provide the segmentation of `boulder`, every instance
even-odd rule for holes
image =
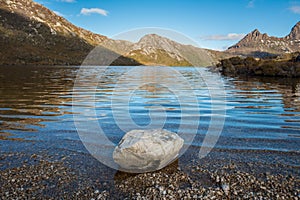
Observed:
[[[182,138],[175,133],[160,129],[154,130],[133,130],[125,134],[124,136],[116,147],[113,153],[113,158],[116,163],[120,166],[120,170],[135,173],[139,173],[153,171],[161,169],[166,166],[172,162],[177,158],[182,147],[184,142]]]

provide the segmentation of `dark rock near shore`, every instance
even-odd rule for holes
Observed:
[[[235,76],[235,75],[258,76],[268,76],[291,77],[300,77],[300,72],[299,55],[295,55],[293,54],[291,59],[286,60],[278,59],[268,59],[266,60],[256,59],[252,57],[243,58],[239,57],[234,57],[227,59],[221,60],[219,64],[215,67],[224,75]]]

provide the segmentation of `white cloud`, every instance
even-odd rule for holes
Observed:
[[[230,33],[226,35],[212,35],[200,37],[204,40],[212,40],[223,41],[238,40],[242,39],[245,35],[246,34]]]
[[[89,8],[91,9],[86,8],[82,8],[81,11],[81,13],[79,14],[86,15],[95,14],[99,14],[105,16],[109,15],[108,14],[108,11],[104,10],[105,9],[95,8]]]
[[[300,14],[300,6],[292,6],[288,9],[291,11],[296,14]]]
[[[64,15],[58,11],[52,11],[57,15],[63,17]]]
[[[255,0],[250,0],[247,5],[248,8],[254,8],[255,4],[254,6]]]

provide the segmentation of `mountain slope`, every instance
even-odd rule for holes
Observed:
[[[77,27],[70,23],[66,20],[43,6],[30,0],[2,0],[0,3],[0,48],[4,50],[0,52],[0,65],[9,65],[13,64],[17,65],[21,64],[52,65],[80,65],[89,52],[96,46],[108,38]],[[121,56],[115,64],[134,65],[140,64],[133,60]],[[116,54],[115,52],[106,50],[112,54]]]
[[[300,51],[300,22],[298,22],[292,29],[290,33],[287,36],[280,38],[269,36],[265,33],[264,34],[260,33],[257,29],[248,34],[240,41],[236,44],[228,48],[226,52],[238,55],[252,56],[261,57],[268,56],[273,54],[278,55],[276,54],[290,53]]]

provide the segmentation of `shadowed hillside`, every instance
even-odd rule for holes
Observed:
[[[108,38],[104,36],[95,34],[75,26],[46,8],[30,0],[15,1],[0,1],[0,47],[2,50],[0,53],[0,65],[28,65],[32,64],[37,65],[80,65],[89,52],[96,46]],[[139,63],[131,59],[122,56],[113,63],[119,65],[139,65]],[[109,51],[113,54],[117,54],[115,52]]]

